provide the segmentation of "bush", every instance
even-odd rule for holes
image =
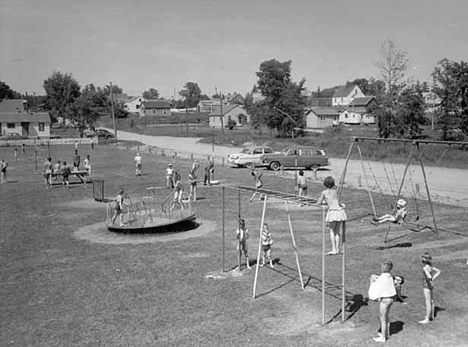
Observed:
[[[226,128],[230,129],[228,130],[233,130],[236,126],[237,125],[236,121],[232,120],[229,120],[226,125]]]

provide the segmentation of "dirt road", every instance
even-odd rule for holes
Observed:
[[[378,162],[364,162],[364,172],[360,161],[351,160],[348,167],[345,184],[349,186],[366,189],[366,175],[370,188],[375,192],[389,194],[398,190],[404,170],[405,165],[399,164],[385,164]],[[438,202],[468,207],[468,171],[464,170],[433,167],[425,167],[426,175],[431,196],[433,200]],[[238,152],[240,148],[198,143],[199,138],[170,137],[162,136],[151,136],[119,131],[118,138],[122,140],[133,141],[138,141],[146,145],[177,151],[179,156],[188,156],[192,154],[200,156],[207,156],[226,157],[228,154]],[[408,173],[401,193],[408,198],[416,196],[420,199],[428,199],[422,170],[418,164],[414,163]],[[317,178],[322,179],[329,175],[339,179],[344,167],[345,159],[331,158],[329,167],[319,170]],[[312,172],[306,170],[306,176],[312,177]],[[285,172],[293,176],[293,172]]]

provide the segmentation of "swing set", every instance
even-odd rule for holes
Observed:
[[[388,236],[393,225],[400,226],[412,232],[419,232],[427,229],[437,234],[439,230],[436,219],[425,168],[423,161],[425,148],[422,148],[421,144],[427,145],[428,144],[445,145],[449,146],[442,154],[441,158],[436,162],[438,163],[450,148],[451,145],[463,145],[467,143],[455,142],[420,140],[413,140],[386,138],[360,137],[353,137],[352,141],[349,148],[343,171],[342,178],[343,182],[346,175],[350,157],[356,146],[366,188],[372,208],[372,214],[374,218],[379,218],[371,191],[368,174],[365,166],[360,143],[367,141],[376,142],[381,149],[382,144],[387,145],[387,151],[389,143],[401,143],[411,145],[401,180],[398,180],[392,163],[390,161],[391,172],[382,160],[383,169],[393,200],[390,206],[395,215],[398,200],[403,196],[403,190],[405,184],[409,184],[416,215],[411,220],[407,217],[389,224],[385,235],[384,243],[395,240],[404,236],[400,236],[392,240],[388,240]],[[412,165],[415,160],[419,164],[421,171],[431,215],[432,223],[428,224],[420,223],[419,184],[414,184],[413,171]],[[384,192],[374,171],[368,159],[367,162],[367,167],[381,196],[388,196]],[[341,195],[342,185],[339,186],[339,195]]]
[[[252,299],[257,298],[257,286],[262,247],[262,235],[268,203],[271,198],[284,201],[286,209],[286,213],[292,245],[294,252],[297,270],[302,290],[306,289],[302,274],[298,253],[298,248],[296,242],[290,214],[289,204],[294,203],[314,208],[321,211],[322,243],[322,279],[321,283],[322,301],[322,324],[325,324],[325,301],[326,288],[330,288],[330,283],[326,282],[326,242],[327,234],[326,211],[326,206],[317,206],[317,200],[302,196],[265,189],[246,186],[228,187],[222,186],[222,272],[226,271],[225,261],[226,257],[225,250],[225,192],[226,188],[238,191],[238,220],[242,219],[241,211],[242,207],[241,202],[241,192],[256,192],[263,197],[263,206],[259,231],[258,250],[252,294]],[[346,228],[343,222],[341,243],[342,242],[341,264],[342,269],[341,274],[341,284],[334,285],[332,286],[341,288],[341,318],[343,322],[345,321],[346,303],[346,240]],[[239,246],[238,259],[238,269],[241,270],[241,258],[242,252]]]

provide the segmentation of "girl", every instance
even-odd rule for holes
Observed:
[[[258,169],[254,169],[251,173],[255,180],[255,186],[256,190],[253,194],[250,199],[250,202],[252,202],[256,195],[259,194],[259,197],[261,201],[262,199],[263,194],[260,194],[256,191],[259,189],[263,186],[262,178],[263,172],[259,171]]]
[[[174,187],[174,183],[173,176],[174,172],[173,169],[172,164],[169,163],[166,169],[166,187],[169,188],[173,189]]]
[[[174,176],[174,182],[175,180],[174,187],[174,197],[171,206],[171,210],[174,208],[176,203],[180,205],[182,211],[184,208],[182,201],[182,193],[183,193],[182,189],[181,176],[179,171],[175,171]]]
[[[369,299],[379,301],[379,305],[380,333],[378,337],[374,337],[373,340],[377,342],[385,342],[389,337],[390,332],[389,331],[389,311],[397,293],[394,283],[394,280],[390,273],[393,268],[393,263],[390,261],[384,261],[381,266],[381,275],[372,275],[370,279],[369,295]]]
[[[69,176],[71,172],[70,168],[67,164],[66,161],[63,161],[60,169],[60,173],[62,176],[62,185],[64,186],[66,185],[69,190]]]
[[[327,189],[323,190],[317,202],[317,205],[320,205],[325,202],[328,206],[328,211],[326,217],[326,221],[330,229],[330,236],[332,248],[332,250],[327,254],[332,255],[339,254],[340,232],[340,228],[342,224],[345,228],[345,222],[347,218],[345,210],[345,205],[341,203],[338,199],[338,195],[335,186],[335,180],[330,176],[324,179],[324,185]]]
[[[431,319],[434,319],[435,310],[435,306],[433,298],[433,281],[440,275],[441,271],[432,265],[432,256],[427,252],[421,255],[421,260],[424,265],[423,270],[423,276],[424,274],[423,283],[423,288],[425,300],[426,310],[426,314],[424,319],[418,322],[424,324],[429,323]]]
[[[264,266],[266,263],[266,261],[269,261],[271,267],[274,268],[273,262],[271,256],[271,246],[273,242],[267,223],[264,223],[262,234],[261,239],[262,237],[262,247],[263,253],[261,266]]]
[[[247,228],[245,226],[245,220],[240,218],[239,223],[239,227],[236,231],[236,236],[238,240],[237,251],[238,249],[239,255],[239,260],[242,255],[242,253],[244,254],[246,261],[246,265],[248,269],[251,269],[249,262],[248,253],[247,240],[249,237],[249,232]],[[238,269],[241,270],[241,268]],[[240,259],[239,262],[240,264]]]
[[[112,224],[113,226],[118,215],[120,218],[120,227],[124,226],[123,219],[123,207],[125,206],[124,201],[124,191],[125,190],[121,189],[118,192],[118,194],[115,199],[114,215],[112,220]]]
[[[397,202],[397,204],[396,211],[392,214],[386,214],[378,218],[374,218],[374,220],[370,223],[376,226],[383,223],[390,222],[394,223],[395,224],[402,224],[407,214],[406,204],[407,204],[405,200],[400,198]]]
[[[197,198],[197,178],[196,171],[198,167],[198,163],[194,163],[190,172],[188,178],[190,184],[189,201],[193,198],[194,203],[195,202]]]

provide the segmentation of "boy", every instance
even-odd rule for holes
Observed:
[[[135,172],[136,176],[141,176],[142,170],[142,156],[141,158],[140,153],[136,153],[136,155],[134,159],[135,167]]]
[[[115,199],[115,204],[114,211],[115,209],[114,215],[112,220],[112,224],[113,226],[118,215],[120,218],[120,227],[124,226],[123,219],[123,207],[125,206],[124,201],[124,191],[123,189],[119,189],[118,194]]]
[[[62,185],[65,186],[65,183],[68,189],[69,189],[69,181],[70,169],[67,165],[66,161],[63,161],[62,165],[60,169],[60,173],[62,176]]]
[[[237,251],[238,249],[239,255],[239,266],[241,262],[240,260],[243,252],[246,260],[246,265],[248,269],[251,269],[248,256],[247,240],[249,237],[249,232],[247,228],[245,226],[245,220],[240,218],[239,223],[239,227],[236,231],[236,236],[238,240]],[[241,270],[240,266],[238,270]]]

